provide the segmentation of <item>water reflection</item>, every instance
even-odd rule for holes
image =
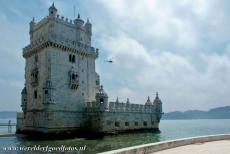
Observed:
[[[145,132],[143,133],[139,132],[137,133],[120,134],[118,135],[106,136],[101,139],[90,139],[80,138],[56,140],[43,140],[39,139],[37,140],[28,138],[21,136],[15,137],[17,145],[18,146],[27,146],[32,147],[36,145],[45,146],[49,145],[47,146],[59,147],[63,145],[67,146],[78,147],[86,145],[86,151],[82,152],[83,153],[87,154],[94,153],[116,149],[137,145],[149,143],[157,142],[161,141],[160,136],[161,136],[159,132]]]

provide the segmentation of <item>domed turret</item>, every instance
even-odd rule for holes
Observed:
[[[157,120],[159,123],[162,113],[163,115],[162,108],[162,102],[159,97],[158,94],[158,93],[157,91],[155,99],[153,105],[154,103],[155,109],[155,111],[157,115]]]
[[[85,25],[85,26],[87,33],[90,33],[88,34],[92,35],[92,25],[89,21],[89,19],[87,19],[87,21]]]
[[[119,103],[119,100],[117,96],[116,101],[116,103]]]
[[[145,104],[146,105],[152,105],[151,100],[150,102],[150,97],[148,95],[148,98]]]
[[[32,42],[33,38],[33,34],[35,23],[35,18],[33,18],[30,23],[30,32],[29,30],[30,35],[30,39]]]
[[[53,2],[49,9],[49,16],[54,17],[56,16],[57,12],[57,10],[55,6],[54,7],[54,3]]]
[[[97,106],[98,106],[100,111],[108,111],[109,110],[108,97],[107,93],[104,91],[103,87],[102,85],[96,94],[96,100]]]
[[[162,104],[161,100],[160,100],[158,92],[157,91],[156,96],[154,102],[154,104]]]
[[[84,23],[84,21],[80,18],[80,14],[79,13],[77,19],[74,20],[75,25],[77,25],[77,27],[81,27]]]
[[[130,104],[129,98],[127,98],[126,104]]]
[[[35,25],[35,18],[33,17],[30,23],[30,30],[32,30],[34,25]]]

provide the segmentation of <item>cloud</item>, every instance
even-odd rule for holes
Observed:
[[[112,82],[118,83],[118,85],[111,84],[106,86],[112,99],[115,99],[118,95],[124,102],[127,96],[128,97],[135,102],[144,103],[147,96],[150,95],[153,99],[155,91],[160,91],[161,94],[164,101],[165,110],[175,110],[179,108],[182,110],[200,108],[204,109],[211,106],[212,107],[218,106],[218,102],[225,105],[229,104],[225,99],[229,97],[228,94],[230,81],[228,79],[230,72],[230,61],[229,56],[224,55],[199,53],[199,56],[202,62],[205,66],[204,70],[199,71],[194,64],[194,61],[191,62],[188,58],[168,51],[149,51],[136,41],[124,34],[120,34],[113,38],[106,38],[101,40],[102,47],[107,51],[108,57],[112,57],[115,61],[114,65],[107,68],[104,68],[108,78],[103,77],[104,73],[100,73],[103,80],[109,80]]]
[[[216,47],[221,48],[229,39],[228,35],[230,31],[228,27],[230,26],[229,18],[229,14],[227,6],[228,2],[223,0],[219,1],[213,0],[209,1],[205,0],[185,1],[178,0],[176,1],[172,1],[168,0],[164,1],[157,0],[153,1],[149,0],[141,1],[129,1],[115,0],[109,1],[103,0],[99,0],[102,6],[107,12],[113,22],[112,23],[116,29],[120,29],[128,34],[137,40],[141,40],[145,47],[150,48],[150,49],[156,47],[162,50],[168,50],[176,52],[184,52],[184,54],[188,54],[188,52],[197,52],[197,50],[208,51]]]
[[[115,28],[110,31],[106,30],[99,42],[101,48],[105,50],[107,57],[114,59],[114,66],[103,67],[107,75],[104,79],[102,71],[101,74],[102,80],[111,80],[107,87],[112,100],[125,89],[127,91],[126,96],[131,98],[137,102],[145,103],[147,95],[151,95],[153,100],[153,92],[159,91],[165,103],[163,108],[167,111],[193,109],[207,109],[213,107],[229,104],[229,98],[227,91],[230,91],[228,77],[230,72],[229,63],[229,45],[224,43],[229,39],[228,35],[229,31],[226,25],[229,25],[226,15],[222,16],[224,11],[220,9],[225,2],[212,1],[208,4],[207,1],[179,1],[173,2],[167,1],[163,3],[160,1],[132,1],[132,4],[128,1],[114,1],[115,5],[111,5],[112,2],[101,0],[99,1],[107,11]],[[127,98],[124,96],[120,96],[123,100]],[[216,14],[215,9],[221,12]],[[117,85],[111,84],[112,80]],[[218,25],[223,29],[217,29]],[[183,9],[184,13],[180,12]]]
[[[196,109],[208,109],[212,107],[228,105],[230,97],[228,93],[230,82],[228,79],[230,74],[230,12],[229,0],[178,0],[174,1],[168,0],[163,1],[159,0],[145,0],[141,1],[125,0],[102,0],[92,1],[88,0],[79,2],[71,1],[66,2],[58,0],[54,0],[59,14],[71,18],[73,15],[73,6],[76,5],[76,13],[80,12],[83,18],[89,17],[93,25],[93,46],[100,48],[100,56],[97,62],[97,69],[101,77],[101,81],[109,95],[109,98],[112,102],[118,95],[121,101],[126,101],[128,96],[131,102],[142,103],[146,101],[148,94],[153,101],[156,91],[159,91],[163,102],[165,111]],[[47,10],[52,1],[41,0],[34,3],[29,3],[29,7],[19,7],[19,1],[17,3],[1,2],[5,7],[0,12],[0,23],[1,35],[4,36],[0,44],[0,65],[8,67],[1,67],[0,72],[0,83],[4,89],[0,98],[2,103],[9,101],[19,108],[20,96],[20,87],[23,86],[23,59],[20,51],[25,45],[29,43],[28,30],[28,23],[34,15],[38,20],[48,14]],[[103,61],[110,58],[115,62],[112,64],[108,64]],[[1,108],[10,108],[10,106],[5,106]]]

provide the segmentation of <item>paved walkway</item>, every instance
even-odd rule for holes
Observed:
[[[161,151],[153,153],[156,154],[230,154],[230,140],[223,140],[221,141],[217,141],[201,143],[194,144],[178,147]]]

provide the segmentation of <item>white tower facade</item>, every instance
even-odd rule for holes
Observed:
[[[99,77],[95,70],[95,60],[98,56],[98,50],[91,46],[92,26],[88,19],[86,23],[80,18],[80,15],[73,21],[58,15],[54,3],[49,9],[49,15],[38,22],[33,19],[30,23],[30,44],[23,49],[23,56],[26,62],[25,67],[25,87],[22,92],[22,104],[24,129],[33,131],[41,128],[45,130],[54,127],[60,127],[55,124],[59,121],[61,127],[73,127],[75,128],[82,125],[82,111],[83,113],[88,102],[92,102],[96,101],[95,97],[96,93],[99,89],[100,85]]]

